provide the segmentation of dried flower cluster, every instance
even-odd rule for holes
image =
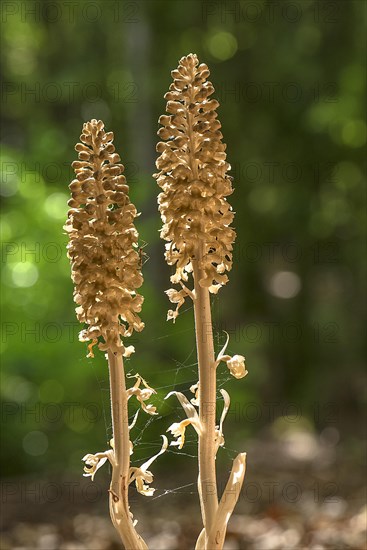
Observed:
[[[76,177],[69,185],[72,197],[68,204],[70,208],[65,228],[69,235],[68,255],[72,265],[72,278],[75,285],[74,299],[78,306],[76,310],[78,320],[88,326],[80,333],[80,341],[92,341],[93,346],[101,336],[98,348],[127,356],[134,350],[132,346],[125,348],[122,341],[123,337],[130,336],[133,330],[141,331],[144,326],[138,314],[141,310],[143,297],[135,292],[143,283],[137,246],[138,235],[133,223],[137,213],[135,206],[130,203],[123,166],[113,144],[113,132],[105,133],[103,121],[92,120],[84,124],[80,142],[75,146],[79,159],[72,164]]]
[[[210,98],[214,91],[213,85],[207,80],[209,73],[207,65],[199,63],[196,55],[190,54],[180,60],[177,70],[172,71],[173,82],[165,96],[168,115],[161,116],[159,121],[162,126],[157,134],[163,140],[157,144],[157,150],[160,154],[156,164],[160,172],[154,175],[162,191],[159,196],[159,208],[163,223],[160,237],[169,242],[166,246],[166,259],[169,265],[176,265],[176,272],[171,278],[171,283],[181,283],[188,280],[188,273],[192,271],[192,259],[198,259],[202,277],[199,285],[209,288],[209,292],[216,293],[228,279],[225,273],[232,268],[232,247],[236,232],[229,226],[233,219],[233,211],[225,198],[232,193],[231,177],[226,174],[230,166],[226,161],[225,145],[222,141],[221,125],[217,118],[216,110],[219,104],[215,99]],[[167,292],[171,302],[177,304],[177,309],[181,306],[187,293],[184,288],[179,292],[171,289]],[[169,313],[169,317],[175,319],[178,310]]]

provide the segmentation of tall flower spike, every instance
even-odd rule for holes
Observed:
[[[216,456],[218,449],[225,442],[222,430],[224,419],[229,407],[229,395],[223,391],[224,407],[218,427],[216,423],[216,367],[221,360],[226,361],[231,373],[238,379],[245,375],[244,356],[224,356],[224,352],[215,360],[210,301],[210,293],[216,293],[228,280],[227,273],[232,268],[232,252],[235,233],[230,226],[234,215],[226,197],[232,193],[231,178],[226,174],[230,167],[226,160],[225,146],[222,142],[221,125],[217,118],[218,102],[211,97],[215,89],[208,80],[209,72],[207,65],[200,64],[196,55],[191,54],[181,59],[177,70],[172,71],[173,81],[166,95],[168,115],[161,116],[159,121],[162,126],[158,133],[162,141],[157,144],[157,151],[160,155],[156,164],[159,172],[154,175],[161,190],[158,201],[163,224],[160,236],[167,241],[165,258],[169,265],[175,266],[175,272],[171,277],[171,283],[181,285],[181,290],[171,289],[166,291],[171,303],[176,304],[176,309],[168,311],[167,319],[176,319],[178,311],[188,295],[193,302],[199,377],[198,384],[191,388],[195,396],[190,403],[183,394],[176,393],[188,416],[186,420],[171,425],[169,430],[178,439],[174,443],[181,448],[184,442],[185,428],[190,422],[198,432],[198,489],[204,528],[197,542],[196,550],[222,550],[228,520],[233,508],[225,508],[222,501],[227,499],[228,495],[223,495],[219,503],[216,476]],[[237,456],[234,476],[242,485],[244,474],[237,477],[237,466],[240,460]],[[231,482],[226,489],[232,490]],[[189,278],[193,285],[190,290]]]
[[[199,64],[197,56],[192,53],[181,59],[177,70],[172,71],[173,82],[165,96],[168,115],[161,116],[159,121],[162,126],[157,134],[163,140],[157,144],[157,150],[160,154],[156,164],[160,172],[154,175],[162,190],[158,199],[163,225],[160,236],[168,242],[165,256],[169,265],[175,265],[177,271],[171,278],[171,282],[180,284],[185,289],[183,282],[188,280],[188,273],[192,271],[191,261],[198,257],[198,242],[203,242],[203,249],[201,254],[199,267],[203,274],[199,285],[209,288],[210,293],[216,293],[228,280],[226,273],[232,266],[232,252],[235,233],[229,226],[233,219],[233,211],[225,198],[232,193],[231,177],[226,174],[230,167],[226,160],[225,145],[222,141],[221,125],[217,118],[216,110],[219,104],[215,99],[210,98],[214,91],[213,85],[208,81],[209,71],[206,64]],[[177,310],[183,303],[172,290],[167,292],[171,302],[178,303]],[[175,319],[176,315],[171,310],[168,317]]]
[[[131,335],[134,330],[141,331],[144,326],[139,316],[144,298],[135,291],[143,282],[138,251],[138,234],[133,223],[137,213],[135,206],[130,203],[123,166],[113,144],[113,132],[105,132],[103,122],[94,119],[84,124],[80,142],[75,146],[79,159],[72,164],[76,176],[69,186],[72,197],[69,203],[68,219],[64,228],[69,233],[68,255],[71,262],[73,283],[75,284],[74,299],[77,305],[76,312],[79,321],[88,325],[79,335],[81,341],[93,340],[89,347],[90,355],[94,355],[91,346],[99,341],[98,347],[103,351],[110,350],[114,353],[127,356],[133,351],[131,347],[125,349],[122,338]]]

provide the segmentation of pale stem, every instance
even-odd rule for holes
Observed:
[[[207,540],[215,519],[218,503],[215,461],[216,452],[215,437],[216,416],[215,412],[216,398],[216,372],[209,292],[207,288],[202,288],[199,283],[202,276],[200,265],[203,255],[203,241],[197,248],[197,257],[192,260],[194,283],[194,312],[199,374],[199,415],[202,425],[202,433],[199,437],[198,451],[199,461],[199,468],[198,489],[202,515]],[[187,116],[187,128],[189,140],[189,162],[194,180],[199,178],[198,164],[195,155],[195,133],[193,129],[194,117],[190,112],[186,102]],[[190,102],[194,102],[193,86],[189,85]]]
[[[126,550],[144,550],[148,547],[135,530],[128,502],[130,455],[130,444],[128,418],[128,407],[123,360],[122,355],[116,355],[112,352],[108,350],[108,359],[110,379],[110,391],[115,463],[112,467],[112,476],[110,488],[110,512],[112,521],[121,538]]]
[[[202,275],[199,268],[202,252],[200,252],[198,259],[192,260],[195,290],[194,308],[199,377],[199,415],[202,425],[202,432],[199,436],[198,454],[199,462],[199,493],[204,526],[208,537],[213,525],[218,506],[215,460],[216,452],[215,440],[216,434],[215,428],[216,424],[216,373],[209,292],[207,288],[200,287],[199,281]]]

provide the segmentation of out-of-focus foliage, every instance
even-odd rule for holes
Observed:
[[[140,418],[135,434],[151,445],[159,445],[159,434],[165,431],[178,411],[162,399],[169,390],[186,390],[196,379],[192,308],[181,314],[174,327],[165,320],[170,305],[163,291],[168,288],[170,271],[163,259],[164,244],[158,238],[160,223],[156,201],[158,189],[153,179],[157,120],[163,112],[171,72],[181,56],[193,51],[209,65],[216,94],[235,190],[230,199],[236,213],[237,240],[230,282],[213,301],[217,349],[225,342],[224,329],[231,335],[229,352],[245,355],[249,375],[241,381],[230,380],[223,368],[219,379],[233,397],[225,433],[229,447],[245,449],[246,439],[283,414],[318,430],[332,423],[346,442],[359,436],[358,418],[363,404],[363,370],[364,260],[360,245],[365,231],[362,154],[366,141],[363,18],[363,2],[297,0],[292,2],[198,1],[154,1],[34,2],[3,2],[2,67],[3,136],[1,156],[3,208],[2,221],[3,314],[2,319],[2,413],[4,442],[13,460],[6,463],[7,473],[81,468],[81,456],[103,448],[110,435],[107,367],[102,353],[88,360],[86,346],[77,341],[80,328],[75,319],[63,224],[66,217],[71,164],[83,122],[91,118],[103,118],[107,130],[114,130],[116,147],[126,167],[132,198],[141,214],[138,224],[144,254],[144,331],[132,340],[137,352],[127,363],[127,370],[141,373],[158,392],[156,402],[162,416],[145,428],[146,418]],[[142,445],[142,457],[150,452]]]

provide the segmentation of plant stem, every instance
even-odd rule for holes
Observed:
[[[199,374],[199,415],[202,425],[202,433],[199,437],[198,453],[199,457],[199,477],[198,482],[201,507],[206,536],[211,532],[218,506],[215,460],[216,453],[215,442],[216,410],[216,373],[209,292],[207,288],[200,287],[199,281],[202,276],[199,265],[202,255],[202,248],[197,259],[193,260],[193,268],[195,292],[194,306],[195,324]]]
[[[108,359],[110,379],[110,387],[111,407],[114,447],[114,458],[115,462],[112,467],[112,476],[110,488],[110,513],[112,521],[121,538],[126,550],[144,550],[148,547],[136,531],[133,524],[128,502],[130,455],[130,445],[128,421],[128,404],[126,391],[125,376],[122,356],[108,351]]]
[[[216,408],[216,373],[209,290],[200,286],[199,281],[202,277],[200,265],[203,254],[203,242],[197,246],[197,258],[192,261],[195,293],[194,304],[195,327],[199,374],[199,415],[202,425],[203,434],[199,436],[198,452],[199,460],[199,471],[198,486],[202,516],[206,535],[206,540],[208,543],[208,537],[214,522],[218,504],[215,459],[216,454],[215,443]],[[198,165],[194,155],[195,149],[195,143],[193,127],[194,121],[186,105],[187,111],[189,146],[189,162],[194,178],[199,177]],[[190,86],[191,100],[193,100],[192,91],[192,86]]]

